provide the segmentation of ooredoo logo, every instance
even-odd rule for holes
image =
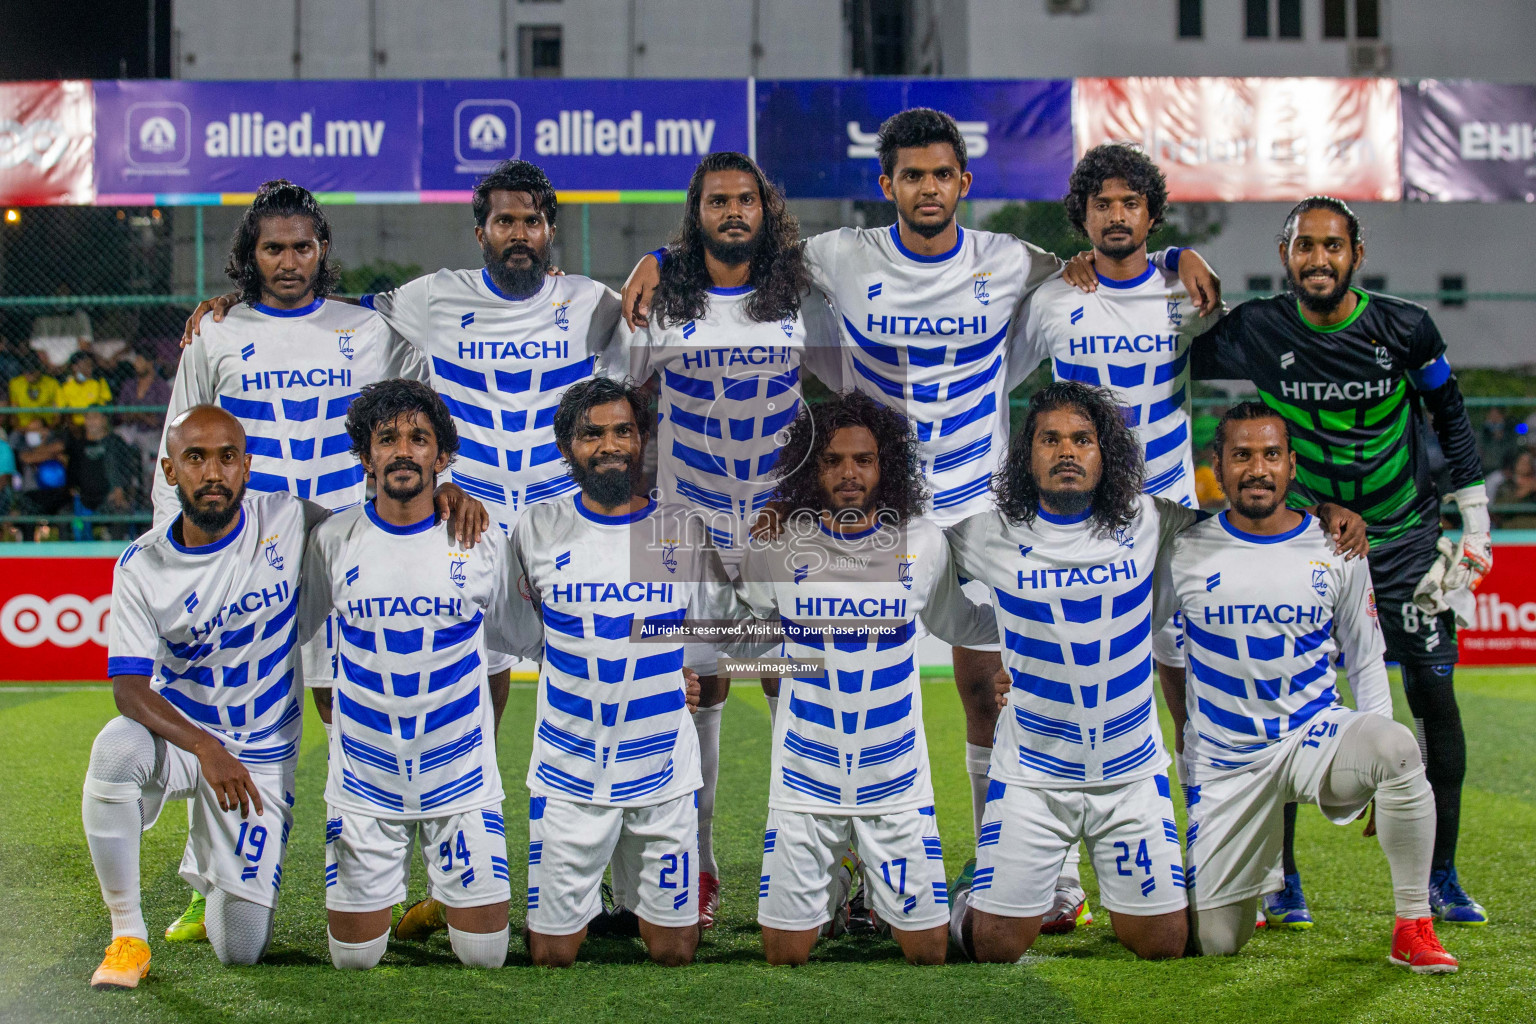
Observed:
[[[16,648],[33,648],[48,642],[63,648],[76,648],[90,641],[104,648],[108,645],[108,624],[111,596],[106,594],[92,600],[76,594],[65,594],[49,599],[32,594],[19,594],[8,600],[0,611],[0,638]]]

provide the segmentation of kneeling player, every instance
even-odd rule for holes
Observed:
[[[823,662],[822,672],[786,679],[776,719],[758,915],[767,959],[774,964],[801,964],[847,892],[832,882],[850,845],[863,863],[868,903],[913,964],[942,964],[947,946],[948,898],[922,719],[922,693],[916,663],[917,617],[942,640],[962,646],[997,642],[991,607],[970,602],[960,587],[942,531],[921,516],[925,494],[915,435],[902,415],[861,393],[848,392],[800,413],[780,454],[776,503],[790,517],[775,540],[749,546],[737,592],[753,616],[774,619],[784,629],[786,657]]]
[[[1242,403],[1225,414],[1217,430],[1215,467],[1232,509],[1179,535],[1169,549],[1158,587],[1157,616],[1160,622],[1183,610],[1190,666],[1187,713],[1183,688],[1164,688],[1176,724],[1184,734],[1188,820],[1186,863],[1195,947],[1205,955],[1236,953],[1252,934],[1258,898],[1281,883],[1282,808],[1290,801],[1316,802],[1330,820],[1346,824],[1375,800],[1374,827],[1390,867],[1397,914],[1389,960],[1419,973],[1450,973],[1459,966],[1435,938],[1426,883],[1435,834],[1435,804],[1412,732],[1394,721],[1368,565],[1336,555],[1307,514],[1287,508],[1284,500],[1296,468],[1285,419],[1261,403]],[[1346,664],[1358,711],[1340,705],[1333,664]]]
[[[154,823],[167,800],[189,800],[191,825],[181,877],[207,895],[207,936],[222,963],[248,965],[259,961],[270,940],[290,827],[301,720],[302,674],[293,618],[306,532],[326,511],[280,492],[245,498],[251,459],[239,421],[221,409],[201,404],[170,422],[164,473],[181,502],[181,515],[135,540],[115,568],[108,667],[120,716],[108,723],[94,742],[84,787],[82,818],[92,860],[112,921],[113,941],[91,982],[96,987],[134,988],[148,971],[150,951],[140,905],[139,834]]]
[[[679,507],[659,504],[635,493],[651,421],[647,396],[632,385],[599,376],[573,385],[562,397],[553,421],[557,446],[580,490],[570,498],[530,506],[512,532],[513,562],[521,592],[541,614],[545,643],[528,786],[531,792],[527,923],[530,954],[535,965],[567,966],[573,963],[591,921],[600,913],[603,870],[612,862],[615,888],[632,898],[642,937],[653,960],[669,967],[691,962],[700,935],[696,792],[701,782],[698,739],[687,713],[697,702],[697,682],[685,685],[682,642],[648,643],[630,639],[644,627],[678,624],[687,616],[721,618],[735,602],[705,522]]]
[[[338,514],[315,531],[306,558],[300,627],[312,635],[333,611],[340,621],[335,709],[326,790],[326,897],[332,963],[339,969],[370,969],[387,947],[391,907],[405,898],[413,849],[422,850],[432,896],[445,905],[450,943],[462,962],[475,967],[500,967],[507,956],[509,887],[502,809],[503,793],[495,756],[492,690],[506,685],[504,672],[489,680],[486,660],[491,649],[518,653],[537,625],[522,629],[512,618],[522,603],[511,598],[507,539],[496,530],[467,552],[433,516],[433,487],[458,450],[458,433],[442,399],[423,383],[394,378],[365,387],[348,410],[346,426],[353,451],[377,486],[377,499]]]

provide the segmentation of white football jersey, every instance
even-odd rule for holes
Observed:
[[[520,591],[535,604],[542,619],[544,640],[535,732],[527,785],[534,795],[608,806],[648,806],[689,794],[701,785],[697,735],[686,707],[682,640],[640,641],[632,638],[644,628],[680,623],[686,618],[722,619],[732,617],[734,595],[702,518],[679,506],[650,503],[631,515],[607,516],[588,510],[579,494],[528,508],[512,533],[512,560]]]
[[[1287,533],[1268,536],[1249,534],[1233,526],[1224,512],[1178,535],[1165,556],[1156,602],[1159,621],[1182,609],[1188,662],[1185,757],[1216,770],[1244,768],[1267,757],[1320,710],[1341,703],[1335,682],[1337,664],[1345,663],[1358,710],[1393,716],[1384,659],[1385,648],[1366,560],[1343,560],[1311,515]]]
[[[553,418],[565,388],[592,375],[600,356],[613,358],[621,305],[618,295],[601,283],[576,275],[548,277],[538,292],[523,300],[512,299],[499,291],[485,269],[440,271],[364,299],[427,358],[434,386],[452,413],[460,434],[459,458],[450,471],[452,481],[488,506],[492,519],[509,531],[525,507],[566,494],[577,487],[566,471],[554,440]]]
[[[280,493],[249,495],[242,504],[236,527],[218,543],[191,548],[175,540],[172,523],[151,528],[128,547],[113,572],[107,675],[150,675],[156,690],[191,722],[208,732],[253,772],[291,771],[297,757],[301,727],[303,687],[296,616],[307,530],[327,513],[320,507]]]
[[[237,417],[245,430],[253,467],[248,487],[257,492],[289,492],[334,510],[359,503],[366,493],[363,466],[351,453],[344,422],[349,405],[361,387],[389,377],[429,380],[424,360],[383,319],[365,308],[333,300],[320,299],[294,311],[241,304],[231,308],[222,323],[204,317],[200,333],[182,354],[165,420],[166,428],[182,412],[196,404],[215,403]],[[182,511],[174,489],[157,470],[152,489],[155,523],[165,523]],[[162,436],[160,456],[167,454]]]
[[[917,660],[918,618],[943,641],[962,646],[997,643],[997,631],[990,607],[970,601],[962,592],[944,535],[932,522],[919,518],[899,527],[881,526],[857,534],[834,534],[819,522],[794,519],[772,543],[749,543],[736,593],[753,617],[777,622],[785,632],[784,657],[823,663],[822,672],[783,679],[771,764],[769,807],[818,814],[884,814],[930,806],[934,802],[922,714],[922,688]]]
[[[340,629],[326,802],[333,807],[391,819],[435,818],[498,804],[504,798],[495,756],[493,711],[488,688],[487,651],[522,653],[532,631],[516,621],[517,602],[512,600],[507,540],[498,530],[487,531],[473,547],[463,551],[448,534],[447,525],[431,516],[412,526],[395,526],[380,519],[372,501],[334,516],[314,532],[306,559],[300,621],[306,636],[334,622]]]
[[[1157,721],[1152,653],[1153,573],[1161,547],[1200,514],[1186,507],[1142,494],[1133,523],[1110,534],[1099,530],[1087,516],[1057,517],[1040,510],[1033,523],[1011,524],[995,509],[970,518],[948,531],[960,574],[984,582],[994,591],[1004,666],[1013,678],[1008,704],[998,721],[989,776],[999,782],[1044,788],[1069,788],[1135,781],[1157,774],[1168,764]]]
[[[931,488],[930,518],[944,526],[991,507],[990,480],[999,467],[1008,441],[1008,403],[1013,338],[1022,332],[1021,309],[1024,298],[1063,266],[1057,257],[1010,235],[960,229],[952,251],[932,257],[915,254],[902,245],[896,225],[878,229],[843,228],[809,238],[805,247],[813,281],[831,299],[844,339],[845,381],[909,417],[921,444],[922,466]]]
[[[739,563],[748,528],[776,487],[772,475],[785,430],[802,408],[802,368],[815,374],[834,391],[839,387],[841,362],[836,324],[823,296],[814,290],[803,296],[800,315],[766,323],[753,321],[744,308],[754,289],[748,288],[710,288],[708,313],[700,320],[645,329],[628,336],[629,374],[639,382],[659,374],[659,404],[657,429],[658,495],[662,502],[686,505],[708,515],[715,544],[727,563]]]
[[[1149,262],[1146,272],[1134,279],[1119,282],[1101,277],[1099,289],[1087,295],[1057,277],[1041,285],[1026,303],[1024,337],[1020,344],[1027,373],[1044,358],[1050,360],[1054,378],[1104,386],[1114,392],[1129,424],[1143,444],[1146,463],[1144,491],[1196,508],[1188,390],[1188,350],[1191,339],[1209,326],[1194,310],[1176,272],[1159,269]]]

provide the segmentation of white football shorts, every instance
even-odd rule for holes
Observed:
[[[1292,802],[1315,804],[1343,736],[1363,717],[1361,713],[1338,705],[1319,712],[1305,725],[1276,745],[1279,749],[1257,765],[1237,770],[1218,770],[1193,763],[1186,766],[1185,796],[1188,814],[1186,864],[1191,904],[1210,909],[1279,890],[1282,886],[1283,805]],[[1320,808],[1336,825],[1354,821],[1369,801],[1352,806]]]
[[[359,914],[392,907],[406,899],[412,853],[419,848],[425,861],[430,895],[449,907],[461,908],[491,905],[511,899],[503,817],[500,804],[441,817],[418,819],[386,819],[328,806],[326,828],[326,909]]]
[[[829,895],[840,860],[851,845],[864,863],[864,880],[868,903],[881,920],[897,930],[915,931],[947,924],[949,905],[942,850],[933,807],[874,815],[823,815],[769,808],[759,889],[758,923],[764,926],[793,932],[820,927],[830,919]]]
[[[1136,916],[1152,916],[1179,911],[1187,906],[1183,865],[1167,774],[1161,774],[1138,781],[1085,788],[1043,789],[991,781],[978,841],[976,868],[969,903],[981,911],[1005,917],[1042,917],[1050,908],[1067,851],[1078,839],[1084,841],[1100,885],[1100,902],[1111,911]]]
[[[645,921],[661,927],[684,927],[698,923],[698,820],[696,796],[693,792],[650,806],[616,807],[574,802],[554,797],[534,796],[530,801],[527,927],[540,935],[561,936],[577,933],[601,912],[601,884],[605,870],[612,861],[615,891],[625,893],[626,905]]]

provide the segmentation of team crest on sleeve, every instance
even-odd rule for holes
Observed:
[[[661,563],[669,573],[675,574],[678,566],[677,550],[678,540],[674,539],[663,539],[659,542],[661,546]]]
[[[990,272],[973,274],[973,295],[979,303],[985,306],[990,304],[990,296],[988,288]]]
[[[906,590],[911,591],[913,580],[913,565],[917,556],[910,554],[902,554],[896,556],[898,580]]]
[[[1311,562],[1311,587],[1320,597],[1326,597],[1328,593],[1328,586],[1327,575],[1328,567],[1325,563]]]
[[[570,304],[570,300],[565,300],[554,304],[554,320],[555,324],[561,331],[569,331],[569,321],[568,308]]]
[[[456,587],[463,589],[467,581],[466,567],[468,559],[468,555],[459,552],[449,551],[449,579]]]
[[[348,328],[347,330],[337,330],[339,353],[349,360],[353,359],[354,355],[353,339],[356,331]]]
[[[280,571],[284,568],[284,559],[277,549],[277,545],[280,535],[274,535],[262,541],[263,556],[270,567]]]

